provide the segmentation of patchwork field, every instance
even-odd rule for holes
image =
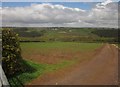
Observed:
[[[24,27],[20,28],[12,28],[15,32],[19,34],[20,41],[27,42],[33,42],[31,41],[38,42],[51,42],[55,41],[68,42],[95,42],[93,43],[98,42],[104,42],[117,43],[118,38],[120,38],[117,36],[120,36],[118,32],[118,29],[106,28],[107,29],[101,28],[80,28],[60,27],[40,27],[42,28],[38,27],[39,28],[35,27],[31,28],[29,27],[27,28]]]

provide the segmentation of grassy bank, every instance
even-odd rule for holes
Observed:
[[[18,86],[19,87],[20,87],[25,84],[38,77],[39,76],[40,76],[46,73],[55,71],[59,69],[64,68],[71,65],[76,63],[76,61],[75,60],[71,61],[67,60],[62,61],[56,64],[41,64],[33,62],[28,60],[24,60],[25,63],[29,66],[31,66],[27,68],[33,68],[27,71],[14,76],[13,77],[9,79],[9,81],[12,87],[16,86],[14,87],[16,87],[17,84]]]

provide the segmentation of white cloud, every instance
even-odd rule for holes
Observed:
[[[86,22],[94,24],[96,26],[111,27],[118,27],[118,9],[117,5],[118,7],[117,3],[112,3],[112,1],[111,0],[107,0],[106,2],[96,4],[96,5],[89,13],[88,17],[85,19],[84,19]]]
[[[105,5],[104,6],[114,1],[111,0],[107,0],[102,3],[101,4],[101,5]]]
[[[116,3],[110,3],[112,2],[111,0],[107,0],[106,2],[96,4],[96,6],[89,11],[78,8],[74,8],[66,7],[62,5],[54,5],[49,3],[37,4],[32,4],[31,6],[23,7],[4,7],[1,9],[0,10],[2,10],[2,21],[3,26],[37,26],[63,26],[67,27],[71,26],[76,27],[98,27],[96,26],[105,27],[117,27],[117,15],[118,15]]]

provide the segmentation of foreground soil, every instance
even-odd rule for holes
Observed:
[[[78,62],[77,64],[64,68],[60,70],[58,70],[54,72],[47,73],[42,76],[41,76],[26,85],[114,85],[118,84],[118,66],[118,49],[114,46],[109,44],[105,44],[104,46],[98,49],[94,52],[88,55],[86,56],[90,58],[87,60],[81,61],[83,62]],[[89,55],[91,54],[91,56]]]

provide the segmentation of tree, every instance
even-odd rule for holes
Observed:
[[[17,34],[10,29],[6,29],[8,28],[2,30],[2,54],[3,58],[2,61],[2,66],[4,70],[4,72],[5,72],[7,76],[11,76],[24,69],[22,67],[22,63],[21,50],[20,45],[18,37],[18,34]]]

